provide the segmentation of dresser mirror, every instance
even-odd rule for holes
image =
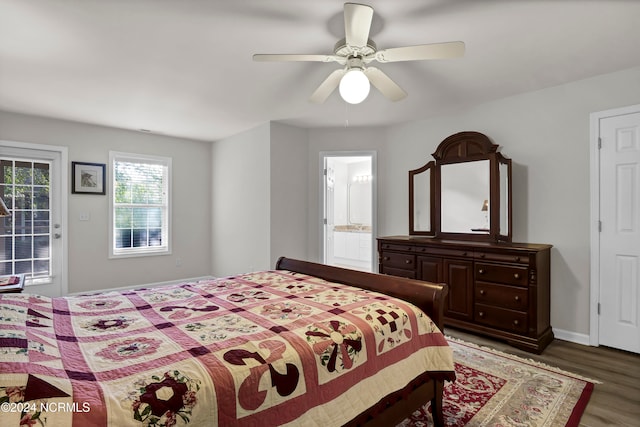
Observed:
[[[498,145],[494,144],[484,135],[478,132],[461,132],[446,138],[437,148],[433,155],[435,159],[418,169],[409,172],[409,234],[419,236],[432,236],[451,239],[489,241],[511,241],[511,160],[503,156],[497,151]]]
[[[434,186],[435,182],[433,177],[435,166],[435,162],[431,161],[419,169],[409,171],[409,185],[410,213],[409,218],[410,234],[417,235],[433,235],[435,230],[434,223]]]
[[[441,198],[441,231],[447,233],[489,233],[488,211],[490,195],[490,169],[489,160],[479,160],[477,161],[441,165],[440,170]]]

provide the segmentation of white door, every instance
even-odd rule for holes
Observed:
[[[11,217],[0,218],[0,275],[25,274],[25,292],[51,296],[59,296],[67,292],[65,253],[65,225],[63,208],[66,204],[66,191],[62,185],[66,182],[66,148],[57,149],[38,145],[47,149],[34,149],[35,145],[0,141],[0,194],[11,212]]]
[[[599,340],[600,344],[625,350],[640,353],[640,111],[636,112],[601,118],[599,122],[601,147],[600,152],[600,218],[601,224],[600,241]]]
[[[334,257],[336,254],[336,247],[334,231],[334,200],[335,196],[334,192],[335,188],[335,172],[329,158],[324,158],[324,165],[323,178],[324,186],[324,197],[322,217],[324,226],[323,227],[324,238],[323,239],[324,244],[323,255],[324,253],[323,263],[330,265],[334,265]]]

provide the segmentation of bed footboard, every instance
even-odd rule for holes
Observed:
[[[403,299],[414,304],[424,311],[441,330],[443,330],[444,301],[449,289],[445,283],[438,284],[386,275],[350,270],[311,262],[282,257],[276,262],[276,269],[293,271],[322,278],[326,280],[350,285],[369,290],[384,293],[391,296]]]

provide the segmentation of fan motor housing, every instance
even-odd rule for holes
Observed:
[[[367,46],[362,47],[354,49],[354,47],[346,43],[346,39],[343,38],[336,43],[334,49],[334,54],[338,56],[348,57],[351,56],[359,56],[363,57],[374,53],[377,51],[377,47],[375,43],[369,38],[367,42]]]

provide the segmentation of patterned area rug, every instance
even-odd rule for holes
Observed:
[[[450,426],[489,426],[500,427],[515,426],[519,427],[528,426],[544,427],[559,426],[577,426],[587,404],[594,386],[593,381],[549,366],[454,339],[448,338],[449,343],[453,350],[457,381],[445,384],[444,405],[445,425]],[[429,404],[398,425],[404,427],[420,427],[433,425]]]

